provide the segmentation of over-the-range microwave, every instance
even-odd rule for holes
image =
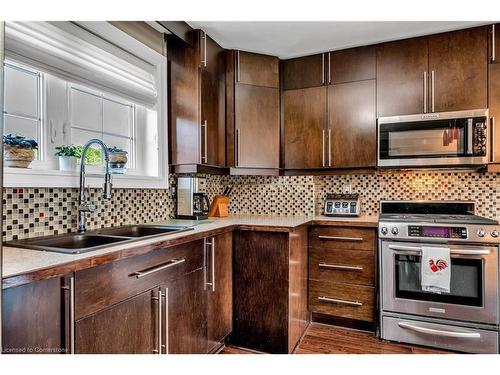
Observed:
[[[448,167],[454,166],[469,167],[479,167],[488,164],[489,145],[488,124],[489,118],[487,109],[476,110],[421,114],[415,115],[395,116],[378,118],[378,166],[384,168]]]

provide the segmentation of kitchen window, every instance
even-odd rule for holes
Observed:
[[[125,175],[115,175],[112,180],[115,187],[167,188],[168,175],[166,128],[166,58],[143,45],[106,22],[85,22],[80,25],[68,22],[6,22],[6,52],[8,59],[5,65],[5,133],[20,134],[38,141],[37,160],[33,161],[29,169],[5,168],[5,186],[78,187],[78,171],[68,172],[60,171],[55,150],[56,146],[69,144],[82,145],[92,138],[101,139],[109,147],[115,147],[128,151],[127,169]],[[89,173],[98,174],[103,172],[104,161],[100,149],[96,148],[85,158]],[[88,178],[91,186],[100,187],[100,178]],[[40,34],[55,42],[42,45],[43,39]],[[111,36],[111,42],[96,36],[96,34]],[[132,45],[134,54],[125,51]]]

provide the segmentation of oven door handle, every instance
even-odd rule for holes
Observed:
[[[447,330],[440,330],[416,325],[404,322],[398,322],[398,326],[404,329],[412,330],[413,331],[430,335],[445,337],[462,338],[473,339],[477,339],[481,338],[480,333],[476,332],[455,331]]]
[[[492,252],[491,251],[487,249],[452,249],[451,248],[450,253],[454,255],[488,255]],[[405,246],[399,245],[389,245],[388,248],[392,250],[408,252],[416,252],[418,253],[422,251],[422,247]]]

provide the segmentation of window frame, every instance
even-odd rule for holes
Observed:
[[[107,41],[142,59],[155,67],[155,81],[157,85],[158,98],[156,106],[158,130],[158,176],[150,176],[135,174],[132,169],[131,174],[113,175],[113,187],[118,188],[140,188],[165,189],[169,187],[169,181],[167,113],[167,57],[159,53],[107,22],[99,21],[91,22],[77,22],[80,26]],[[4,167],[4,187],[64,187],[75,188],[79,187],[79,172],[67,172],[54,169],[54,163],[47,160],[42,155],[42,160],[33,161],[37,168],[29,169]],[[102,187],[102,181],[103,167],[89,168],[89,174],[86,181],[90,187]],[[45,102],[41,102],[42,127],[46,116]],[[47,142],[47,131],[42,131],[43,145]],[[39,83],[43,83],[43,72]],[[134,110],[134,122],[136,121]],[[42,89],[46,90],[43,85]]]

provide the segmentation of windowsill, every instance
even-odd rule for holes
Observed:
[[[79,188],[79,172],[73,171],[65,171],[45,169],[34,169],[16,168],[4,167],[4,187],[36,187],[75,188]],[[139,188],[164,189],[168,187],[167,177],[160,177],[144,176],[132,174],[113,174],[112,180],[114,188]],[[86,185],[92,187],[102,187],[103,179],[101,172],[88,171],[86,175]]]

